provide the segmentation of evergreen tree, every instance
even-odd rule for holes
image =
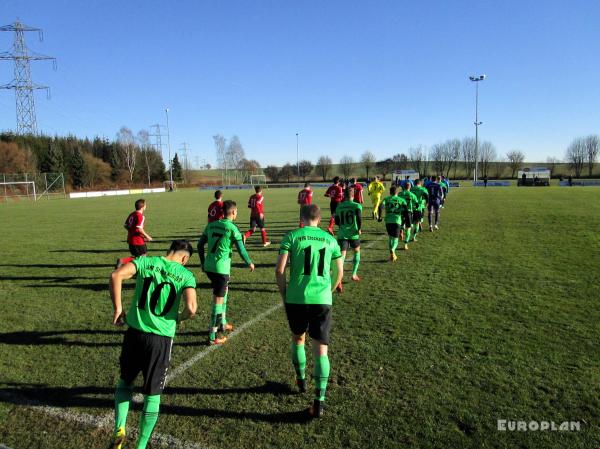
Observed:
[[[48,150],[44,153],[40,162],[40,172],[47,173],[59,173],[63,172],[64,165],[63,164],[63,155],[58,145],[51,141],[48,146]]]
[[[172,161],[172,172],[173,180],[179,182],[182,180],[182,167],[179,161],[177,153],[176,152]]]
[[[82,188],[84,184],[85,174],[85,162],[79,148],[75,148],[73,151],[70,163],[71,175],[72,184],[74,188]]]

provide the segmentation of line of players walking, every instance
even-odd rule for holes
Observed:
[[[185,267],[193,253],[193,248],[187,240],[174,240],[165,257],[143,257],[147,252],[145,241],[153,240],[144,230],[146,202],[138,199],[135,204],[136,210],[129,215],[124,225],[128,232],[128,242],[132,257],[117,260],[117,266],[110,279],[110,292],[113,305],[113,325],[128,325],[123,342],[120,360],[120,375],[115,394],[115,429],[111,445],[112,449],[121,449],[126,439],[125,427],[133,390],[133,383],[139,372],[143,374],[144,407],[141,419],[137,449],[146,448],[159,414],[160,396],[165,385],[177,323],[193,317],[197,310],[196,283],[194,275]],[[353,251],[351,280],[359,282],[360,238],[362,233],[363,187],[356,179],[343,181],[336,176],[324,195],[330,199],[330,216],[327,232],[320,228],[321,210],[312,202],[313,192],[308,182],[298,194],[297,201],[300,206],[300,222],[298,228],[287,233],[281,243],[275,269],[275,278],[284,304],[291,335],[290,357],[296,374],[296,385],[300,393],[307,391],[305,340],[307,335],[312,339],[314,398],[307,414],[314,419],[323,416],[325,395],[330,373],[328,349],[330,339],[333,291],[343,292],[343,265],[348,249]],[[263,247],[269,246],[264,216],[264,198],[261,186],[256,186],[254,194],[249,198],[250,228],[243,236],[234,222],[238,212],[236,202],[229,200],[223,201],[221,190],[215,192],[215,201],[208,207],[208,222],[197,245],[202,270],[210,281],[213,295],[209,328],[209,345],[221,345],[227,341],[227,334],[235,328],[226,318],[232,255],[234,246],[251,272],[255,267],[245,247],[246,240],[259,228]],[[403,240],[405,251],[423,229],[424,211],[428,210],[429,229],[433,232],[439,225],[439,214],[450,187],[446,179],[433,178],[422,181],[404,181],[401,186],[391,185],[389,195],[382,199],[385,187],[378,177],[369,183],[367,190],[373,204],[373,220],[384,221],[389,239],[390,262],[397,261],[396,250],[399,240]],[[136,286],[133,301],[127,314],[122,310],[122,281],[136,277]],[[183,312],[178,311],[183,301]],[[333,226],[338,225],[337,236]]]

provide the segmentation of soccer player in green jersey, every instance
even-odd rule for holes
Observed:
[[[412,227],[412,222],[413,212],[419,207],[419,202],[415,194],[411,192],[411,185],[410,181],[405,181],[403,185],[402,184],[403,190],[398,193],[398,197],[403,198],[406,203],[406,207],[402,211],[402,219],[404,231],[404,249],[408,251],[408,244],[410,240],[411,233]]]
[[[254,272],[254,266],[243,244],[243,238],[238,228],[233,222],[237,217],[237,205],[233,200],[223,201],[224,218],[207,225],[198,243],[198,251],[202,268],[211,282],[213,293],[213,300],[209,330],[209,344],[223,344],[227,339],[224,333],[233,329],[233,325],[227,322],[226,315],[228,291],[228,286],[230,278],[232,251],[234,245],[249,269]],[[208,252],[205,256],[205,246],[208,242]],[[221,332],[221,337],[217,338],[217,332]]]
[[[178,322],[194,317],[197,307],[196,282],[193,274],[184,267],[189,260],[193,252],[191,244],[184,240],[174,240],[165,257],[143,257],[137,258],[115,270],[110,277],[110,291],[114,312],[112,321],[115,326],[127,323],[128,327],[124,337],[120,359],[120,377],[115,394],[115,433],[110,448],[120,449],[126,437],[125,429],[127,417],[133,391],[133,383],[138,374],[142,372],[144,380],[142,391],[144,395],[144,405],[140,423],[139,436],[136,449],[145,449],[150,438],[159,414],[160,398],[165,382],[167,370],[170,363],[172,343]],[[136,286],[132,303],[126,316],[122,307],[122,281],[136,276]],[[183,312],[178,312],[182,296],[184,304]]]
[[[415,187],[411,190],[417,198],[418,202],[417,209],[413,211],[413,241],[417,241],[417,234],[422,231],[422,226],[424,218],[424,212],[426,208],[428,199],[428,192],[426,188],[422,184],[422,180],[416,180]]]
[[[302,392],[306,391],[305,370],[306,366],[305,341],[306,332],[313,340],[315,395],[313,404],[309,409],[309,416],[320,418],[323,414],[323,406],[330,370],[328,355],[332,307],[332,293],[343,278],[343,261],[340,248],[335,238],[318,227],[321,219],[320,208],[314,204],[301,207],[301,218],[306,226],[289,232],[284,238],[281,244],[275,273],[279,291],[283,299],[286,313],[292,336],[290,353],[295,370],[298,388]],[[285,270],[289,259],[290,265],[290,276],[287,282]],[[333,268],[333,279],[331,274]]]
[[[394,262],[398,259],[395,251],[402,233],[402,212],[407,206],[406,201],[398,196],[397,195],[397,187],[393,185],[390,189],[390,195],[385,198],[379,207],[378,220],[380,223],[382,220],[382,211],[385,210],[385,222],[386,228],[389,238],[390,261]]]
[[[351,186],[344,191],[344,201],[337,206],[335,214],[335,222],[339,227],[337,237],[341,250],[342,258],[345,262],[346,253],[348,248],[352,248],[354,252],[352,275],[351,279],[354,281],[360,281],[357,272],[360,261],[360,240],[362,221],[362,205],[354,201],[355,190]],[[340,282],[339,291],[343,290]]]

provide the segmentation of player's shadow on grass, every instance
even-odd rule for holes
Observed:
[[[71,347],[120,347],[126,327],[112,330],[76,329],[71,330],[55,331],[22,331],[3,333],[0,334],[0,344],[15,345],[34,345],[38,346],[49,345],[67,345]],[[197,342],[190,342],[176,341],[175,346],[185,347],[194,346],[204,346],[208,331],[204,331],[185,331],[178,333],[178,337],[202,337],[201,341]],[[101,336],[114,337],[112,341],[84,341],[77,339],[81,336],[94,336],[94,340]]]
[[[25,287],[34,288],[68,288],[80,290],[86,290],[98,292],[104,291],[108,291],[108,280],[104,282],[92,283],[79,283],[75,284],[61,283],[34,284],[25,285]],[[133,284],[123,284],[122,289],[125,290],[133,290],[136,286]]]
[[[83,386],[79,387],[51,387],[43,384],[11,383],[2,383],[0,389],[0,402],[28,406],[44,405],[63,408],[97,408],[114,409],[114,387]],[[310,420],[305,410],[287,412],[265,413],[198,408],[187,406],[172,405],[162,403],[161,408],[161,414],[166,415],[191,416],[202,416],[257,421],[275,423],[302,423]],[[190,394],[211,395],[234,394],[270,394],[276,396],[295,394],[287,385],[268,381],[264,386],[227,388],[219,389],[176,387],[166,387],[164,395]],[[139,403],[133,408],[141,408]]]
[[[54,253],[79,253],[100,254],[113,253],[118,254],[122,253],[127,255],[128,251],[125,243],[122,248],[116,249],[99,249],[95,248],[87,249],[64,249],[50,250],[47,252]]]
[[[73,264],[44,264],[36,263],[34,264],[0,264],[0,267],[5,267],[28,268],[66,268],[70,269],[75,268],[77,269],[82,268],[109,268],[114,269],[115,263],[101,264],[87,264],[83,263]]]

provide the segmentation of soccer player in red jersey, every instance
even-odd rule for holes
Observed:
[[[303,189],[299,192],[297,201],[300,206],[300,211],[302,208],[302,206],[312,204],[312,200],[313,192],[310,183],[306,182]],[[304,227],[304,221],[300,218],[299,228]]]
[[[208,223],[210,223],[218,220],[224,218],[223,203],[222,199],[223,193],[219,190],[217,190],[214,195],[215,199],[208,207]]]
[[[138,199],[135,203],[135,208],[136,210],[129,214],[124,224],[125,229],[127,229],[128,233],[127,240],[132,257],[117,259],[116,268],[119,268],[120,266],[130,262],[136,257],[145,256],[147,252],[146,241],[152,241],[152,237],[144,231],[145,218],[144,213],[147,206],[144,199]]]
[[[344,197],[343,189],[340,183],[340,178],[337,176],[333,178],[333,183],[327,190],[324,196],[330,198],[330,207],[331,215],[328,227],[328,232],[332,235],[334,235],[333,227],[335,222],[335,212],[338,204],[343,201]]]
[[[257,227],[261,229],[262,241],[264,247],[269,246],[271,242],[267,240],[267,233],[264,224],[264,198],[262,194],[262,186],[255,186],[255,194],[251,195],[248,202],[248,206],[251,210],[250,219],[250,229],[244,234],[243,239],[244,245],[248,237],[249,237],[255,232]]]
[[[358,203],[362,205],[364,201],[363,198],[363,188],[362,184],[358,182],[356,177],[355,177],[350,187],[354,189],[354,202]]]

